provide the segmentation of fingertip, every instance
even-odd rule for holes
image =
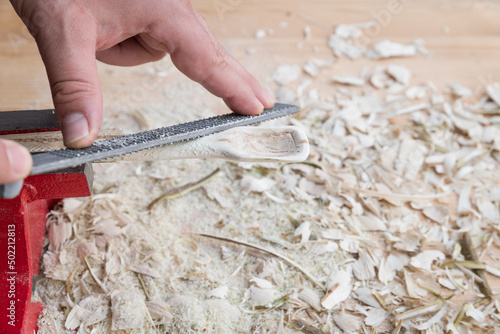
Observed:
[[[28,149],[21,145],[11,142],[8,143],[12,143],[10,147],[8,147],[7,152],[8,158],[11,165],[12,171],[16,179],[22,179],[28,176],[31,170],[33,163],[32,157]]]
[[[264,106],[261,102],[257,100],[256,106],[254,108],[252,113],[250,114],[253,115],[257,115],[263,112],[264,108]]]
[[[83,113],[75,112],[73,113],[69,113],[63,116],[62,121],[62,132],[65,146],[69,148],[82,148],[87,147],[91,145],[95,139],[90,130],[89,122],[86,116]]]
[[[77,149],[84,148],[88,147],[92,145],[94,141],[90,136],[86,136],[82,138],[78,138],[70,142],[64,141],[64,145],[68,148],[73,149]]]
[[[4,140],[0,140],[0,151],[4,150],[6,159],[0,164],[3,174],[0,178],[1,183],[7,183],[17,181],[26,178],[29,174],[31,170],[33,162],[30,152],[23,146],[17,143],[10,141]]]
[[[276,102],[276,101],[273,95],[266,91],[263,91],[263,97],[261,101],[265,109],[268,109],[273,108]]]
[[[263,112],[264,108],[263,104],[256,98],[252,100],[243,102],[239,100],[229,99],[225,100],[226,105],[234,112],[239,114],[246,115],[257,115]]]

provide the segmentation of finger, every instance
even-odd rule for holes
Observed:
[[[11,141],[5,140],[0,140],[0,184],[10,183],[16,181],[21,180],[27,177],[32,167],[32,160],[31,155],[26,148],[21,145]]]
[[[154,49],[144,42],[140,36],[136,36],[127,39],[120,43],[108,49],[96,52],[96,58],[100,61],[111,65],[126,66],[133,66],[159,60],[165,57],[166,51]]]
[[[257,98],[262,103],[265,108],[272,108],[275,103],[275,99],[271,94],[264,90],[257,80],[231,55],[227,53],[227,60],[230,66],[240,75],[243,80],[249,84]],[[210,30],[207,23],[199,13],[195,12],[196,17],[198,22],[208,31]],[[216,38],[211,34],[214,39]]]
[[[263,104],[264,108],[268,109],[273,107],[275,104],[275,100],[273,96],[265,90],[264,90],[255,77],[250,74],[235,58],[228,54],[228,61],[231,67],[239,74],[241,78],[249,84],[258,100]]]
[[[249,83],[231,66],[229,56],[210,31],[204,25],[200,23],[195,12],[191,10],[175,17],[175,20],[160,21],[146,37],[145,41],[153,47],[164,47],[170,55],[175,66],[188,77],[200,83],[211,93],[224,99],[225,103],[234,111],[243,114],[257,114],[263,111],[263,105],[257,97]]]
[[[72,148],[79,148],[91,145],[97,136],[100,127],[102,123],[102,95],[96,67],[95,54],[95,40],[96,32],[95,24],[89,19],[82,15],[77,18],[63,16],[57,24],[42,31],[35,37],[46,68],[51,88],[54,106],[61,125],[65,146]]]

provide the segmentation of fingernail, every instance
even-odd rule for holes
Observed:
[[[264,111],[264,107],[263,105],[260,101],[256,99],[256,103],[257,101],[256,105],[257,109],[255,114],[259,114],[262,113],[263,109]]]
[[[24,177],[29,174],[31,166],[31,155],[28,150],[24,147],[7,141],[6,146],[7,159],[11,168],[11,172],[17,177]]]
[[[62,125],[62,130],[65,143],[67,146],[72,144],[83,138],[87,137],[89,134],[89,127],[87,119],[84,114],[78,113],[72,113],[67,115],[63,118]]]
[[[264,105],[266,109],[271,108],[275,105],[276,102],[275,99],[273,95],[266,91],[264,91],[264,97],[265,101]]]

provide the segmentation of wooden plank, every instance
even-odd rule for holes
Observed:
[[[328,36],[336,24],[362,22],[377,18],[381,21],[391,1],[368,0],[347,1],[335,0],[314,0],[310,1],[290,0],[231,0],[210,1],[194,0],[193,4],[204,16],[215,33],[223,43],[237,58],[250,65],[250,69],[264,84],[271,70],[279,63],[285,62],[301,64],[312,56],[327,58],[331,52],[326,46]],[[370,38],[375,42],[385,38],[407,43],[416,38],[423,38],[432,54],[432,58],[421,57],[397,60],[401,64],[409,66],[414,74],[414,83],[432,80],[441,89],[452,79],[474,89],[481,89],[483,83],[500,79],[500,19],[500,4],[494,1],[484,0],[480,1],[462,0],[458,1],[432,0],[411,1],[406,0],[401,13],[391,15],[388,23],[380,22],[380,33]],[[35,44],[12,9],[10,3],[2,2],[0,8],[0,108],[4,110],[33,107],[46,108],[51,107],[51,100],[44,69]],[[136,71],[100,65],[101,79],[106,94],[118,94],[123,86],[133,87],[139,77]],[[335,67],[334,72],[354,72],[371,63],[342,61]],[[311,27],[312,39],[299,50],[296,45],[302,38],[302,31],[307,24]],[[254,36],[256,29],[274,29],[274,34],[263,40],[256,40]],[[228,4],[231,8],[223,12],[216,6],[221,3]],[[279,22],[288,21],[287,28],[279,28]],[[256,52],[250,56],[244,53],[251,47]],[[105,75],[105,71],[113,71],[113,76]]]

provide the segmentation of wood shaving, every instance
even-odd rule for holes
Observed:
[[[399,43],[393,42],[388,40],[384,40],[374,45],[372,49],[367,53],[367,57],[373,59],[379,59],[395,57],[406,57],[415,56],[417,53],[417,48],[414,44],[406,45]]]
[[[260,29],[256,31],[254,37],[257,39],[263,39],[267,37],[267,33],[266,30],[262,29]]]
[[[500,108],[500,83],[494,83],[487,86],[486,89],[488,95]]]
[[[355,76],[349,75],[336,75],[332,77],[332,81],[336,83],[347,85],[360,86],[364,85],[365,84],[365,80],[361,78]]]
[[[275,71],[273,75],[273,80],[277,83],[281,85],[286,85],[297,80],[299,77],[301,73],[301,68],[297,65],[280,65]]]
[[[352,276],[352,274],[343,270],[334,270],[330,276],[327,282],[327,289],[329,286],[329,289],[322,299],[321,304],[325,309],[329,310],[337,306],[348,298],[352,290],[352,287],[350,283]]]
[[[438,205],[434,206],[428,207],[423,210],[423,214],[430,219],[438,223],[442,224],[446,222],[447,218],[449,218],[449,209],[447,206],[443,205]]]

